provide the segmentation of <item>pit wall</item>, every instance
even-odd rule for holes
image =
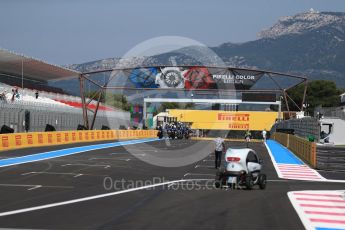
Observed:
[[[316,151],[316,143],[312,142],[308,142],[310,141],[304,139],[290,134],[280,133],[274,133],[270,138],[275,140],[290,150],[297,156],[312,167],[316,168],[317,164]]]
[[[0,151],[23,148],[43,146],[58,145],[77,143],[98,141],[115,140],[132,139],[153,138],[157,137],[157,130],[86,130],[84,131],[71,131],[49,132],[18,133],[10,134],[0,134]]]

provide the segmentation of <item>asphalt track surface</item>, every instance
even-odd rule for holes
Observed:
[[[310,190],[331,190],[344,189],[344,184],[286,180],[278,178],[268,153],[263,143],[251,143],[250,147],[256,150],[264,161],[264,171],[269,181],[265,190],[254,189],[250,191],[246,190],[216,189],[212,186],[216,171],[209,141],[173,140],[168,147],[165,141],[158,141],[133,145],[129,147],[115,147],[87,152],[41,161],[0,168],[0,214],[11,211],[102,194],[124,191],[133,187],[130,181],[143,181],[155,183],[185,179],[194,179],[189,181],[127,192],[85,201],[10,215],[0,216],[0,228],[37,229],[198,229],[305,229],[287,197],[287,191]],[[197,144],[199,152],[206,157],[195,163],[181,167],[159,167],[144,162],[127,151],[132,149],[137,154],[148,155],[173,154],[177,156],[191,154],[187,147]],[[0,152],[1,159],[54,150],[69,147],[86,145],[85,143],[60,147],[46,147]],[[324,176],[331,179],[345,179],[345,173],[339,173],[319,172]],[[111,181],[125,179],[123,188],[119,182],[116,188],[109,188],[111,183],[104,184],[105,178],[111,178]],[[234,142],[226,142],[227,147],[244,147],[244,143]]]

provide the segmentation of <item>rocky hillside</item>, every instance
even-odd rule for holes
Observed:
[[[344,27],[345,17],[344,13],[322,12],[321,13],[311,9],[309,12],[297,14],[298,15],[292,16],[282,17],[275,25],[268,29],[266,29],[258,33],[258,38],[276,38],[284,35],[301,34],[309,31],[316,30],[320,29],[321,30],[325,27],[332,27],[337,30],[343,31],[342,28]]]
[[[312,79],[327,79],[335,81],[339,86],[344,87],[345,83],[345,13],[318,12],[312,11],[280,19],[274,26],[259,33],[260,39],[236,45],[237,44],[226,43],[218,47],[213,48],[218,55],[229,65],[234,66],[246,66],[307,75]]]

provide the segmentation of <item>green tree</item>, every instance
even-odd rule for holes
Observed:
[[[158,109],[158,113],[161,112],[163,112],[167,110],[168,109],[176,109],[180,108],[178,103],[174,102],[163,102]]]
[[[98,99],[98,95],[97,93],[99,92],[95,91],[91,91],[89,92],[85,92],[84,91],[85,97],[89,98],[93,98],[93,100],[97,100]],[[100,100],[100,102],[104,103],[105,101],[104,93],[102,93]]]
[[[184,104],[184,109],[194,109],[195,108],[195,104],[191,102]]]
[[[126,96],[122,94],[111,94],[107,93],[105,97],[105,103],[110,106],[127,111],[131,110],[130,109],[130,104],[127,100]]]
[[[341,94],[341,90],[337,89],[336,85],[333,81],[321,80],[317,80],[315,81],[311,81],[308,85],[306,99],[305,103],[310,106],[306,109],[309,113],[313,114],[314,108],[320,105],[325,107],[329,107],[338,106],[340,103],[340,99],[339,95]],[[302,102],[304,90],[304,85],[300,85],[291,89],[287,92],[292,99],[300,106]],[[290,110],[298,110],[295,104],[289,101]]]
[[[195,108],[195,104],[190,102],[191,103],[185,103],[169,102],[162,102],[157,111],[157,113],[163,112],[167,110],[168,109],[191,109]]]

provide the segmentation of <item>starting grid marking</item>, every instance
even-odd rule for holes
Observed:
[[[29,172],[21,174],[23,176],[34,174],[41,174],[56,175],[70,175],[74,177],[79,177],[84,175],[85,174],[77,173],[72,173],[56,172]]]
[[[80,166],[95,167],[101,167],[106,169],[112,167],[109,165],[95,165],[85,164],[81,164],[77,163],[79,164],[65,164],[61,165],[61,167],[72,166]]]
[[[43,174],[52,175],[60,175],[60,176],[62,175],[73,176],[74,178],[82,176],[96,176],[105,177],[109,175],[88,174],[82,173],[65,172],[52,172],[46,171],[42,171],[40,172],[29,172],[21,174],[23,176],[31,175],[36,174],[41,174],[45,175]]]
[[[293,206],[300,218],[306,229],[325,230],[345,230],[345,190],[333,191],[318,191],[313,190],[309,191],[294,191],[288,192],[288,196]]]
[[[42,185],[26,184],[0,184],[0,187],[22,187],[26,188],[27,187],[29,191],[32,190],[40,188],[52,188],[56,189],[54,188],[71,189],[75,187],[71,186],[62,186],[46,185]]]

